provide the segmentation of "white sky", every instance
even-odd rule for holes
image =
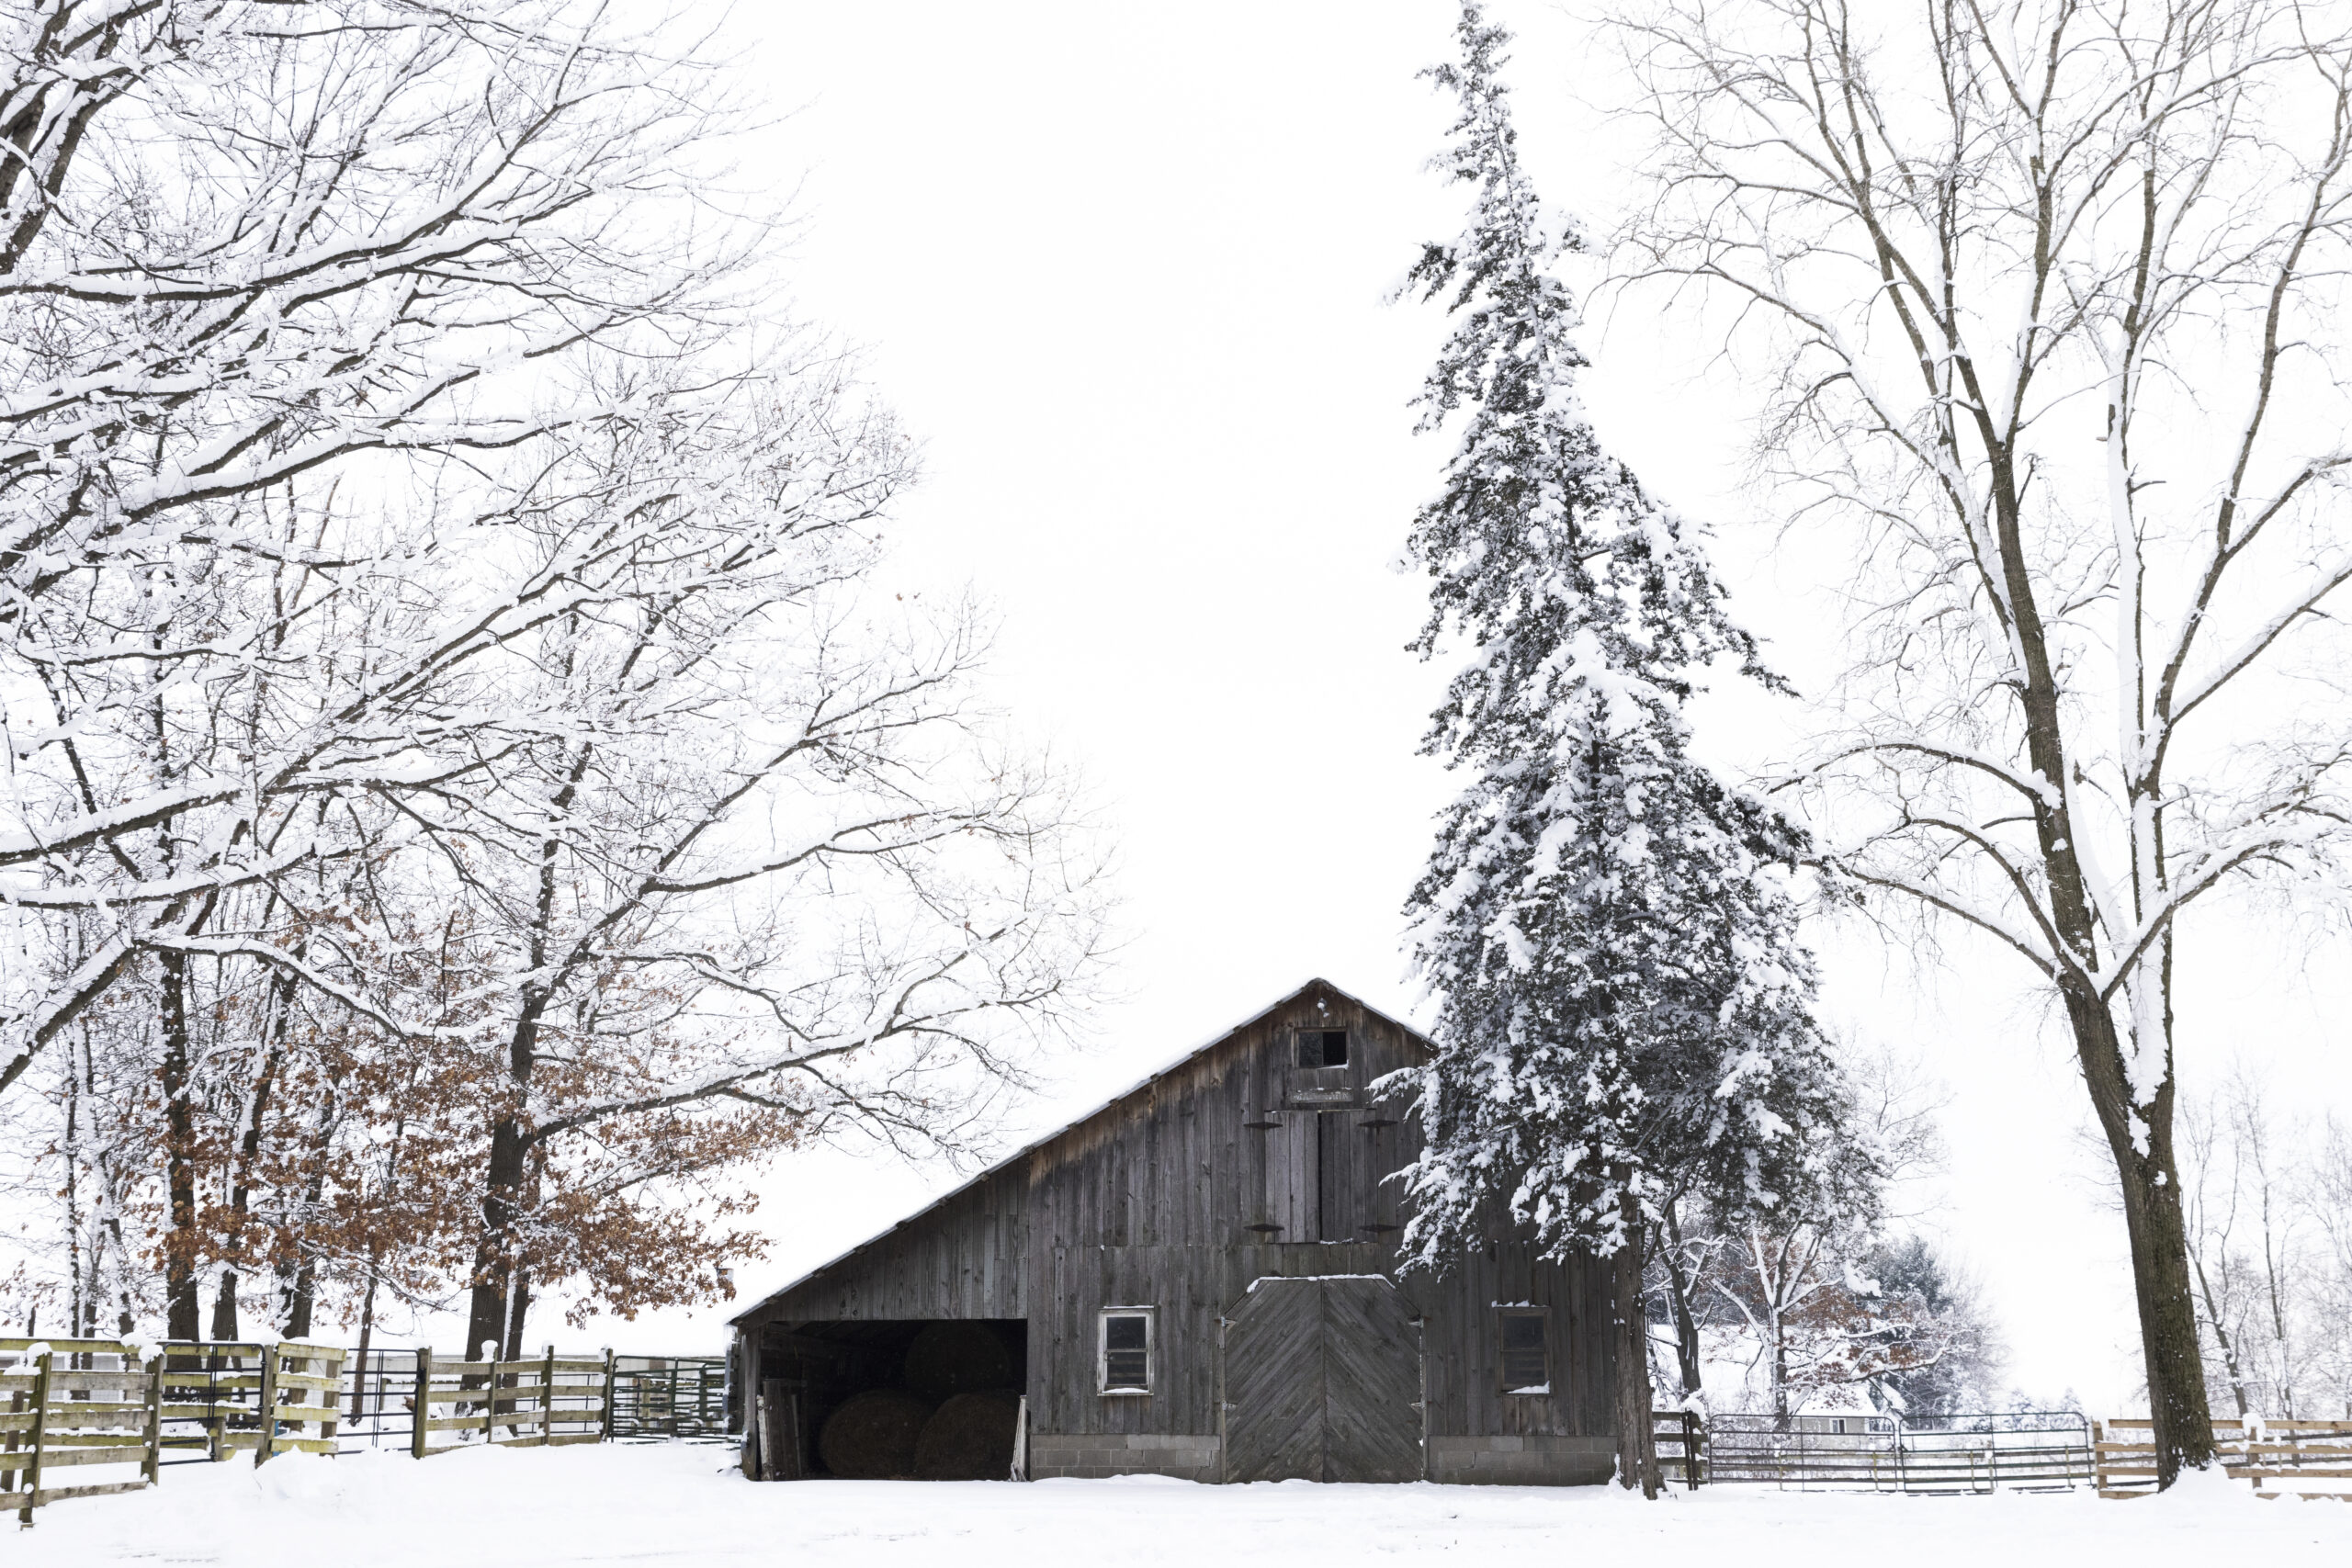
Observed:
[[[1148,6],[954,0],[766,0],[734,16],[755,82],[791,115],[763,137],[741,179],[798,191],[805,225],[788,268],[801,310],[865,346],[873,380],[925,444],[927,480],[903,509],[896,586],[978,589],[1003,617],[991,691],[1090,780],[1121,843],[1126,944],[1093,1049],[1064,1063],[1012,1141],[1069,1117],[1317,974],[1401,1014],[1418,1011],[1397,953],[1398,913],[1447,783],[1414,749],[1442,678],[1402,651],[1422,611],[1421,582],[1389,567],[1445,445],[1411,435],[1408,406],[1442,331],[1436,310],[1385,302],[1419,242],[1458,227],[1462,199],[1424,170],[1447,116],[1417,71],[1450,48],[1451,4],[1326,0]],[[1867,931],[1820,930],[1834,1017],[1854,1036],[1917,1043],[1950,1089],[1951,1173],[1924,1201],[1931,1224],[1985,1284],[2013,1346],[2012,1381],[2044,1397],[2072,1388],[2100,1411],[2134,1404],[2137,1354],[2120,1221],[2099,1208],[2095,1164],[2074,1145],[2085,1101],[2068,1055],[1999,956],[1958,944],[1940,979],[1884,953]],[[1737,610],[1804,688],[1838,660],[1834,619],[1820,593],[1840,563],[1786,545],[1736,482],[1738,391],[1701,376],[1680,323],[1625,308],[1588,333],[1589,399],[1609,441],[1686,513],[1713,519]],[[2285,944],[2244,911],[2204,919],[2224,952],[2184,971],[2180,1049],[2192,1080],[2242,1051],[2286,1053],[2299,1106],[2346,1105],[2343,951]],[[958,1175],[830,1154],[787,1160],[766,1184],[774,1257],[742,1280],[752,1298],[900,1217]],[[1494,5],[1523,34],[1513,70],[1524,146],[1548,199],[1604,218],[1625,153],[1567,98],[1589,48],[1548,6]],[[1804,732],[1800,706],[1727,697],[1704,711],[1705,740],[1733,765],[1761,765]],[[587,1331],[634,1348],[718,1347],[724,1313],[663,1314]]]

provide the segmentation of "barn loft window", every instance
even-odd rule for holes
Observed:
[[[1148,1307],[1106,1308],[1101,1314],[1099,1369],[1100,1391],[1105,1394],[1148,1394],[1151,1391],[1154,1310]]]
[[[1547,1347],[1547,1313],[1543,1307],[1524,1306],[1499,1309],[1501,1390],[1509,1393],[1549,1393],[1550,1390]]]
[[[1311,1029],[1299,1031],[1297,1036],[1297,1066],[1308,1069],[1345,1066],[1349,1060],[1349,1035],[1345,1029]]]

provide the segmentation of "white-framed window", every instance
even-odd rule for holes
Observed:
[[[1102,1310],[1098,1336],[1098,1387],[1104,1395],[1144,1395],[1151,1393],[1156,1367],[1156,1309],[1148,1306],[1118,1306]]]
[[[1501,1391],[1508,1393],[1547,1394],[1551,1392],[1548,1356],[1548,1312],[1542,1306],[1521,1305],[1498,1308],[1498,1357]]]

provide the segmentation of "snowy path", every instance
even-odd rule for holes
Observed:
[[[1887,1562],[2009,1568],[2049,1562],[2073,1568],[2211,1568],[2216,1562],[2352,1565],[2352,1504],[2265,1504],[2237,1494],[2114,1505],[2079,1496],[1921,1499],[1791,1495],[1726,1487],[1648,1506],[1595,1489],[1309,1486],[1205,1487],[1170,1481],[1053,1482],[1035,1484],[825,1483],[756,1487],[720,1469],[727,1451],[703,1446],[461,1453],[420,1463],[399,1456],[279,1460],[257,1473],[243,1464],[169,1469],[161,1488],[131,1497],[56,1505],[28,1534],[0,1523],[0,1562],[14,1568],[93,1568],[116,1563],[279,1568],[544,1568],[577,1564],[854,1564],[860,1568],[1033,1568],[1091,1562],[1222,1568],[1442,1557],[1476,1563],[1736,1562],[1749,1568]]]

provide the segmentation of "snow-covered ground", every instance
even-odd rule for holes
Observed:
[[[839,1483],[752,1485],[727,1468],[723,1449],[651,1446],[464,1453],[422,1461],[389,1455],[172,1468],[160,1487],[137,1495],[57,1504],[0,1550],[10,1568],[95,1568],[108,1563],[454,1568],[553,1568],[560,1564],[854,1564],[861,1568],[1019,1568],[1082,1563],[1296,1568],[1378,1558],[1452,1557],[1471,1563],[1724,1562],[1750,1568],[1886,1562],[2008,1568],[2048,1562],[2074,1568],[2209,1568],[2219,1560],[2285,1566],[2352,1563],[2352,1504],[2257,1501],[2233,1488],[2120,1504],[2077,1495],[1934,1499],[1783,1494],[1726,1486],[1648,1506],[1605,1490],[1283,1484],[1219,1487],[1161,1480],[1001,1483]]]

